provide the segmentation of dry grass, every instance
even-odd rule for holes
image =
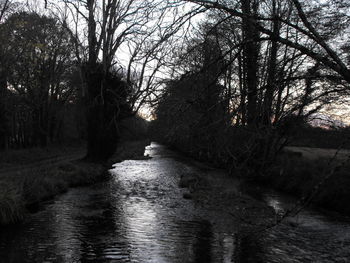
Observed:
[[[51,167],[43,166],[20,173],[13,177],[3,177],[0,186],[0,225],[11,223],[15,223],[23,219],[26,213],[26,207],[28,207],[39,202],[50,199],[56,195],[67,191],[69,187],[79,186],[94,183],[103,179],[104,166],[96,164],[90,164],[82,162],[69,162]]]
[[[5,168],[22,165],[26,165],[43,160],[45,160],[56,157],[63,156],[77,152],[84,152],[84,145],[77,145],[75,146],[54,146],[43,148],[35,148],[15,150],[9,150],[5,152],[0,152],[0,168]]]
[[[306,147],[302,147],[288,146],[290,147],[285,147],[285,149],[284,150],[288,152],[297,154],[298,153],[304,158],[311,160],[328,159],[326,158],[330,159],[334,157],[335,155],[337,160],[345,160],[349,157],[350,153],[350,150],[346,149],[339,149],[341,150],[335,149],[315,148]]]
[[[92,184],[102,180],[105,180],[108,176],[107,170],[110,164],[127,159],[142,158],[145,146],[150,142],[146,141],[137,141],[124,144],[114,156],[112,160],[105,165],[89,163],[81,161],[72,161],[49,166],[43,165],[32,169],[19,172],[14,176],[2,176],[0,179],[0,225],[15,223],[25,218],[26,212],[26,207],[51,198],[56,195],[67,191],[69,187],[74,187]]]
[[[267,183],[275,188],[300,197],[306,196],[312,192],[317,184],[324,179],[327,175],[332,174],[318,190],[317,195],[313,198],[313,203],[325,208],[347,214],[350,214],[350,207],[348,204],[348,200],[350,200],[350,164],[344,165],[333,174],[332,171],[332,166],[337,164],[330,164],[328,159],[321,158],[317,159],[310,159],[287,155],[283,155],[279,159],[276,165],[272,169],[266,179]]]
[[[0,185],[0,222],[2,224],[6,224],[10,223],[17,222],[23,219],[25,214],[25,210],[24,203],[22,197],[22,187],[17,187],[10,183],[1,182]]]

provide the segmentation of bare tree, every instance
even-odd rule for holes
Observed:
[[[160,69],[164,66],[164,60],[167,50],[163,47],[181,28],[191,16],[190,14],[176,19],[173,15],[167,16],[171,11],[165,1],[158,1],[110,0],[97,1],[93,0],[79,1],[63,0],[64,8],[54,5],[63,12],[65,19],[64,23],[71,31],[76,40],[76,53],[83,69],[82,74],[86,87],[85,92],[88,120],[88,153],[87,158],[91,160],[105,159],[113,152],[118,143],[117,133],[119,128],[119,124],[122,119],[134,115],[151,96],[159,86],[158,78]],[[120,87],[113,87],[110,82],[118,77]],[[107,117],[106,107],[110,109],[107,112],[111,115]],[[113,96],[114,102],[110,101]]]
[[[187,1],[198,4],[209,9],[215,9],[223,11],[228,15],[239,17],[243,19],[248,19],[253,23],[256,30],[274,39],[280,43],[298,50],[304,54],[321,63],[340,75],[345,81],[350,82],[350,71],[339,53],[336,52],[330,43],[330,36],[336,32],[337,33],[344,29],[343,25],[347,22],[340,15],[341,13],[331,16],[333,18],[337,17],[338,21],[333,28],[333,32],[326,38],[317,30],[310,20],[305,10],[306,9],[299,0],[291,0],[292,5],[290,6],[297,17],[294,22],[290,20],[286,20],[283,15],[272,17],[266,17],[260,14],[254,16],[245,14],[232,7],[233,5],[228,5],[223,1],[197,0],[191,0]],[[275,34],[272,30],[265,26],[263,22],[266,21],[276,20],[295,29],[298,33],[303,35],[305,41],[301,42],[296,42],[281,35],[277,36]],[[341,1],[338,6],[348,7],[348,3],[345,1]],[[309,8],[309,12],[314,14],[312,5],[307,8]],[[311,41],[314,45],[307,45]],[[332,5],[329,1],[328,5]],[[338,23],[342,20],[342,24]],[[300,25],[299,21],[303,22]],[[317,5],[315,9],[317,11]]]
[[[220,97],[216,98],[218,104],[225,101],[230,117],[226,128],[229,132],[211,136],[210,144],[217,145],[210,148],[211,153],[221,155],[217,148],[227,147],[226,153],[234,167],[253,168],[253,174],[257,175],[270,165],[278,152],[296,129],[292,128],[304,117],[318,111],[323,107],[338,98],[349,95],[348,81],[346,77],[346,55],[338,45],[332,45],[331,39],[339,38],[345,27],[346,15],[330,14],[333,20],[337,18],[343,22],[329,25],[329,15],[317,24],[318,29],[313,28],[305,19],[312,20],[312,16],[305,14],[312,11],[314,16],[319,17],[325,14],[320,12],[318,6],[304,4],[294,1],[230,1],[195,1],[180,1],[191,2],[209,10],[207,18],[209,27],[215,34],[222,52],[218,59],[225,63],[216,77],[222,85]],[[175,86],[184,92],[186,84],[190,95],[192,83],[183,81],[191,75],[185,75],[169,85],[169,93],[165,92],[163,100],[157,113],[164,121],[166,114],[161,114],[161,109],[186,116],[185,109],[190,114],[194,111],[199,98],[184,99],[186,94],[178,101],[170,96],[182,97],[173,91]],[[179,124],[176,119],[168,124],[168,136],[180,141],[184,146],[206,136],[195,132],[193,122],[182,116]],[[180,58],[185,58],[184,64],[174,65],[199,75],[206,70],[198,66],[198,58],[192,55],[197,53],[202,43],[189,46]],[[177,134],[186,134],[180,129],[195,133],[187,143],[185,138],[177,138]],[[178,105],[179,110],[169,110],[163,102]],[[226,138],[219,147],[219,137]],[[189,38],[189,43],[194,43],[197,38]],[[315,31],[320,31],[317,37]]]

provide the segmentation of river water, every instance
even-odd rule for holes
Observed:
[[[160,145],[153,143],[144,152],[154,158],[147,160],[130,160],[117,164],[110,172],[112,177],[109,181],[86,187],[72,189],[48,203],[39,211],[33,214],[21,225],[0,229],[0,263],[23,262],[150,262],[163,263],[172,262],[299,262],[350,262],[350,219],[336,215],[329,215],[311,210],[306,210],[277,227],[257,235],[244,235],[232,220],[207,209],[193,201],[182,198],[184,190],[178,187],[179,178],[184,171],[204,171],[190,162],[181,160],[177,154]],[[278,214],[296,201],[295,200],[265,189],[254,189],[255,196],[273,207]]]

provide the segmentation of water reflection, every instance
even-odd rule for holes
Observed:
[[[284,223],[268,231],[264,232],[257,236],[253,235],[242,238],[241,243],[241,254],[245,254],[245,259],[241,262],[345,262],[350,262],[350,218],[325,211],[321,212],[311,207],[303,210],[295,216],[287,218]],[[248,192],[269,205],[275,210],[276,214],[281,214],[285,211],[295,206],[296,198],[282,194],[270,189],[259,188],[253,186]]]
[[[211,247],[214,243],[212,239],[212,231],[210,223],[203,218],[204,212],[194,206],[192,202],[182,199],[182,190],[177,187],[178,176],[184,168],[184,165],[167,159],[152,161],[130,165],[131,161],[127,161],[117,165],[112,172],[116,183],[119,189],[124,189],[114,192],[122,195],[117,197],[123,200],[124,212],[120,215],[124,217],[126,230],[126,236],[132,247],[133,252],[130,257],[132,262],[219,262],[213,261]],[[218,251],[216,258],[222,253]]]

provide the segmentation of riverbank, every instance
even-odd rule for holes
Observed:
[[[46,163],[55,162],[71,156],[77,159],[80,157],[82,158],[85,154],[86,148],[85,143],[80,142],[76,142],[69,145],[52,145],[44,148],[40,148],[16,149],[8,150],[5,152],[1,152],[0,157],[0,173],[6,170],[16,170],[24,168],[30,166],[34,163],[39,163],[41,164]]]
[[[333,149],[313,148],[303,147],[299,149],[299,147],[287,147],[289,151],[281,152],[271,167],[262,176],[254,178],[254,182],[294,196],[298,198],[308,197],[311,194],[315,193],[310,202],[319,208],[341,213],[345,215],[350,215],[350,206],[347,204],[350,199],[350,193],[348,189],[350,189],[350,163],[346,162],[349,157],[349,150],[344,150],[338,151]],[[218,164],[216,160],[212,160],[208,158],[203,160],[195,153],[189,153],[182,150],[172,144],[171,148],[193,158],[202,161],[209,162],[213,161],[212,166],[226,168],[227,164],[224,162]],[[330,164],[329,160],[333,158],[335,153],[337,153],[336,157]],[[324,180],[330,173],[332,175],[326,180]],[[345,165],[338,165],[345,161]],[[236,175],[233,170],[233,177]],[[321,180],[325,182],[320,184]],[[333,171],[336,166],[337,168]]]
[[[19,171],[0,174],[0,225],[2,225],[19,222],[24,219],[29,210],[41,202],[52,198],[56,195],[65,192],[71,187],[81,186],[95,183],[108,178],[107,170],[115,163],[127,159],[144,158],[143,154],[145,146],[149,144],[149,140],[142,140],[138,141],[129,141],[122,143],[116,153],[110,159],[106,164],[98,164],[88,163],[81,160],[65,161],[53,164],[49,163],[40,164],[28,169],[21,169],[22,166],[18,165]]]
[[[350,164],[343,158],[341,158],[330,161],[330,158],[307,158],[302,155],[285,153],[278,158],[275,165],[271,169],[262,182],[270,187],[301,198],[309,196],[314,193],[311,203],[321,208],[342,213],[346,215],[350,215],[350,206],[347,204],[350,199]],[[344,164],[340,163],[342,160]]]
[[[275,210],[264,202],[256,199],[248,195],[241,186],[241,182],[237,179],[229,175],[226,171],[204,165],[203,163],[192,161],[192,165],[195,164],[200,168],[198,173],[184,173],[180,176],[180,180],[178,184],[179,188],[184,188],[183,194],[183,198],[191,200],[208,211],[213,211],[218,219],[218,224],[227,225],[234,225],[247,234],[265,230],[275,224],[276,214]]]

